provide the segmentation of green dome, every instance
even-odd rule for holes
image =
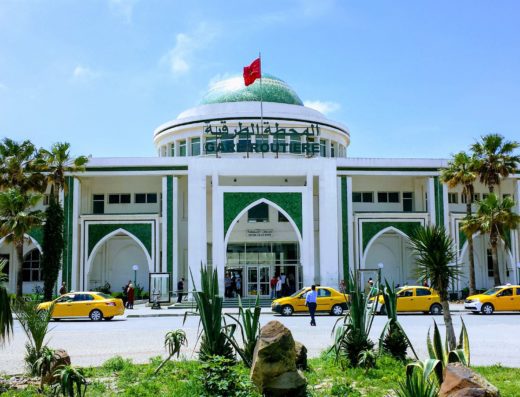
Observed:
[[[252,84],[246,87],[242,76],[237,76],[220,81],[212,85],[210,89],[204,96],[201,101],[200,105],[221,103],[259,101],[280,103],[303,106],[303,103],[294,90],[282,80],[268,74],[264,74],[262,78],[262,83],[259,78]]]

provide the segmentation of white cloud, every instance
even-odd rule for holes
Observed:
[[[74,69],[72,73],[72,78],[77,81],[87,81],[95,78],[99,75],[98,74],[89,68],[81,65],[77,65]]]
[[[314,101],[304,101],[304,105],[307,107],[314,109],[324,114],[327,114],[332,113],[340,109],[340,104],[330,101],[321,101],[318,100]]]
[[[214,41],[216,34],[214,29],[205,24],[200,24],[196,30],[190,33],[178,33],[176,36],[175,44],[173,48],[169,50],[162,60],[166,62],[171,72],[174,76],[178,76],[186,74],[190,71],[199,52],[209,46]]]
[[[116,17],[122,18],[124,22],[128,23],[132,22],[133,11],[134,7],[138,0],[109,0],[109,5],[110,9]]]

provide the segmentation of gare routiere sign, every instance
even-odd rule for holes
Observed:
[[[269,122],[263,122],[263,129],[259,123],[251,123],[247,125],[239,122],[237,127],[231,131],[224,120],[215,125],[208,122],[203,130],[205,134],[215,137],[214,141],[206,139],[204,147],[206,153],[217,153],[250,152],[265,153],[269,152],[282,153],[306,153],[310,154],[319,153],[320,149],[320,142],[309,142],[293,141],[289,143],[278,141],[288,136],[301,138],[302,136],[313,137],[320,135],[320,130],[318,124],[312,124],[308,127],[304,127],[282,128],[277,122],[272,129]],[[275,137],[276,142],[270,143],[267,142],[269,136]],[[257,141],[253,142],[250,141],[251,136],[255,136]],[[239,136],[239,141],[235,145],[234,138]]]

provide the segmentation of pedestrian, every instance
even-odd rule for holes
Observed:
[[[241,283],[241,279],[240,275],[237,275],[235,280],[235,284],[236,290],[237,295],[241,297],[242,296]]]
[[[127,308],[129,309],[133,309],[134,301],[134,293],[135,291],[134,286],[131,282],[128,286],[127,293],[128,297]]]
[[[276,291],[276,296],[277,298],[281,298],[282,296],[282,287],[283,285],[280,277],[279,279],[278,277],[275,289]]]
[[[177,286],[177,303],[181,303],[183,295],[184,285],[184,278],[181,278],[178,283]]]
[[[424,279],[423,282],[423,287],[425,287],[429,288],[428,280],[426,279]]]
[[[286,273],[281,273],[280,277],[281,285],[281,294],[282,296],[286,296],[287,294],[287,286],[286,281],[287,283],[287,278],[285,274]]]
[[[308,292],[306,296],[306,306],[308,307],[311,318],[310,326],[316,326],[315,317],[315,313],[317,305],[317,294],[316,287],[317,286],[313,285],[311,287],[311,291]]]
[[[122,287],[123,294],[122,298],[124,307],[126,308],[128,303],[128,288],[131,283],[130,279],[125,286]]]
[[[59,290],[59,294],[62,295],[66,294],[67,293],[66,282],[62,282],[62,284]]]
[[[343,280],[341,280],[339,286],[339,292],[344,294],[345,292],[346,294],[346,288],[345,281]]]
[[[276,296],[276,288],[278,280],[277,276],[275,275],[274,274],[270,281],[271,293],[271,299],[274,299]]]
[[[229,273],[226,273],[224,280],[225,292],[225,297],[230,299],[231,295],[232,281]]]

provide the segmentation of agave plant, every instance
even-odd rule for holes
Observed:
[[[179,356],[181,347],[188,345],[188,341],[186,335],[184,331],[179,329],[179,330],[172,331],[168,332],[165,336],[164,346],[168,351],[169,355],[158,367],[153,374],[157,374],[164,365],[168,361],[175,355]]]
[[[27,301],[17,300],[14,306],[14,310],[19,321],[27,337],[25,362],[31,375],[39,375],[35,370],[35,364],[42,354],[42,350],[45,346],[45,340],[49,330],[49,325],[52,315],[53,308],[52,304],[48,309],[43,310],[38,308],[38,303],[33,301]]]
[[[6,264],[5,260],[0,260],[0,346],[9,338],[12,332],[13,328],[13,319],[11,307],[11,300],[7,291],[5,284],[7,281],[7,276],[4,272],[4,268]]]
[[[217,355],[226,357],[231,359],[235,359],[233,348],[229,340],[229,335],[226,334],[226,330],[223,326],[223,297],[219,296],[218,279],[217,269],[209,270],[208,267],[201,264],[201,287],[200,291],[194,290],[193,295],[195,299],[202,329],[198,336],[201,340],[199,354],[199,358],[204,362],[208,357]],[[188,313],[186,311],[184,318],[185,323]],[[233,326],[229,331],[232,338]],[[190,270],[190,274],[193,282],[193,276]]]
[[[365,350],[361,352],[360,353],[358,357],[358,365],[363,368],[365,369],[365,374],[367,373],[370,368],[374,368],[376,365],[376,355],[374,351],[372,350]]]
[[[47,347],[49,346],[44,346],[41,351],[40,355],[33,365],[34,371],[40,378],[40,388],[43,389],[43,385],[45,382],[45,378],[51,373],[53,365],[55,361],[55,353],[54,349]]]
[[[244,309],[240,296],[238,297],[239,301],[239,316],[237,318],[230,314],[225,314],[237,323],[236,324],[240,329],[243,345],[242,349],[238,344],[235,338],[228,336],[228,339],[242,359],[244,363],[247,367],[251,367],[253,358],[254,351],[260,332],[260,321],[261,308],[259,302],[259,297],[257,294],[254,309],[248,308]],[[234,332],[234,328],[227,326],[226,329]]]
[[[69,365],[58,368],[55,373],[58,377],[59,381],[54,385],[52,389],[55,396],[61,395],[67,397],[81,397],[85,396],[88,383],[81,368],[76,368],[73,366]]]
[[[370,340],[369,335],[372,325],[375,312],[370,307],[370,294],[365,295],[360,289],[357,277],[351,277],[351,288],[349,296],[349,310],[344,317],[339,319],[334,326],[332,331],[335,335],[334,345],[330,349],[334,351],[337,360],[343,357],[347,358],[351,366],[356,367],[359,363],[359,356],[362,351],[371,351],[375,344]]]
[[[404,382],[400,381],[398,389],[395,390],[397,397],[434,397],[438,396],[439,387],[436,383],[427,377],[422,376],[418,371],[413,370],[408,373]]]
[[[383,289],[383,293],[384,305],[388,320],[381,333],[379,340],[379,351],[388,353],[398,360],[404,361],[406,358],[406,354],[408,347],[409,347],[417,360],[418,358],[412,344],[403,328],[397,318],[397,294],[395,290],[395,286],[390,287],[389,283],[385,280],[385,286]]]

